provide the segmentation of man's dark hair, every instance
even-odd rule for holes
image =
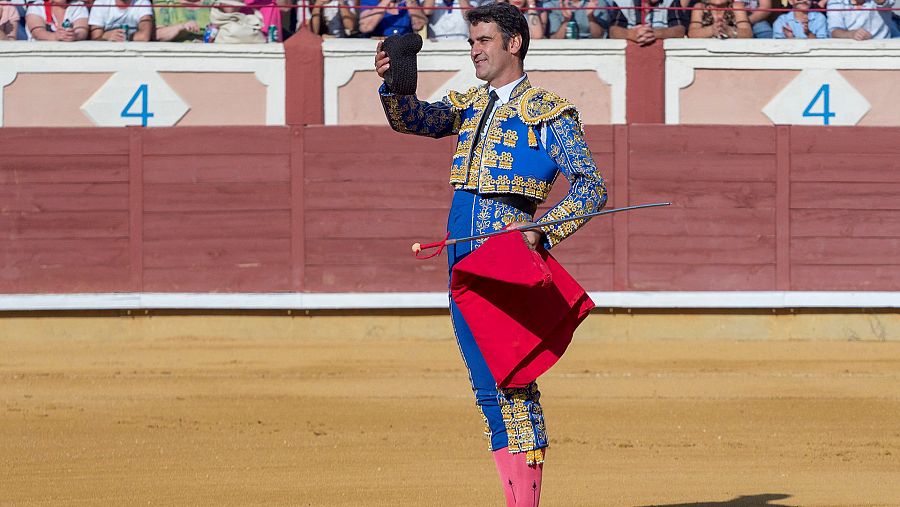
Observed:
[[[474,25],[484,22],[492,22],[496,24],[502,36],[503,48],[507,49],[511,38],[518,34],[522,40],[521,48],[517,55],[523,62],[528,49],[530,40],[529,28],[525,17],[519,9],[508,3],[497,2],[480,6],[467,12],[466,16],[470,24]]]

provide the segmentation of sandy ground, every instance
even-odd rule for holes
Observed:
[[[455,344],[449,339],[405,340],[318,340],[301,336],[242,339],[192,335],[156,338],[0,336],[0,505],[502,505],[502,496]],[[576,340],[565,359],[540,382],[552,442],[545,471],[543,506],[855,506],[900,505],[900,342],[604,341]]]

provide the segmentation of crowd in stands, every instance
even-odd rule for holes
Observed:
[[[625,39],[644,45],[666,38],[844,38],[858,40],[900,37],[900,17],[892,11],[895,0],[773,0],[718,0],[168,0],[49,0],[0,0],[0,40],[42,40],[63,41],[98,40],[113,41],[278,42],[300,29],[328,37],[382,37],[419,31],[432,40],[466,40],[469,34],[464,10],[492,1],[507,1],[520,9],[530,25],[532,38],[602,38]],[[773,7],[791,7],[786,13],[770,12]]]

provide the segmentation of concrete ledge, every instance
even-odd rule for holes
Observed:
[[[63,294],[0,294],[0,311],[109,310],[140,310],[165,309],[188,310],[343,310],[442,309],[448,308],[448,294],[440,293],[335,293],[331,294],[291,293],[131,293]],[[668,309],[768,309],[797,308],[900,308],[900,292],[839,292],[742,291],[738,292],[593,292],[589,294],[599,308]]]
[[[296,340],[313,342],[351,340],[454,340],[447,310],[319,311],[295,311],[135,310],[101,311],[70,310],[59,312],[0,312],[0,349],[7,339],[29,339],[96,340],[100,338],[113,344],[138,339],[160,339],[166,347],[170,340],[222,341],[239,340]],[[900,339],[900,312],[835,309],[759,310],[746,309],[706,310],[635,310],[620,311],[599,310],[591,314],[577,330],[574,341],[637,341],[660,340],[713,341],[856,341],[895,342]]]

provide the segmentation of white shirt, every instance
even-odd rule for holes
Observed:
[[[74,23],[77,19],[89,18],[89,13],[83,2],[79,1],[70,3],[66,9],[65,14],[63,19],[56,19],[55,15],[52,23],[48,23],[46,17],[46,12],[43,1],[29,2],[25,15],[34,15],[38,16],[43,20],[45,26],[49,25],[49,31],[56,32],[57,28],[61,28],[63,22],[67,19]],[[29,29],[27,35],[29,41],[34,40]],[[55,3],[55,1],[48,1],[48,3]]]
[[[124,9],[120,9],[115,3],[115,0],[96,0],[93,4],[90,12],[89,23],[92,26],[98,26],[106,30],[104,31],[119,28],[123,25],[128,25],[130,36],[137,30],[140,19],[146,16],[153,17],[153,12],[151,4],[149,0],[132,0],[130,6]]]
[[[438,40],[467,40],[469,35],[469,24],[465,17],[464,11],[460,7],[459,0],[454,0],[452,4],[452,10],[448,10],[443,0],[435,0],[435,10],[429,15],[428,30],[428,38]]]
[[[862,28],[871,34],[873,39],[886,39],[891,37],[891,32],[883,14],[877,11],[851,10],[859,8],[871,9],[878,8],[891,8],[894,4],[894,0],[887,0],[883,5],[878,5],[872,0],[866,0],[863,4],[858,6],[850,0],[829,0],[827,7],[827,22],[830,36],[835,28],[850,31]],[[835,11],[831,9],[852,9],[848,11]],[[883,12],[890,15],[890,11]]]
[[[495,88],[490,85],[487,92],[496,91],[499,99],[495,102],[494,109],[505,103],[509,102],[512,93],[516,86],[524,80],[526,76],[523,74],[520,78],[499,88]]]

